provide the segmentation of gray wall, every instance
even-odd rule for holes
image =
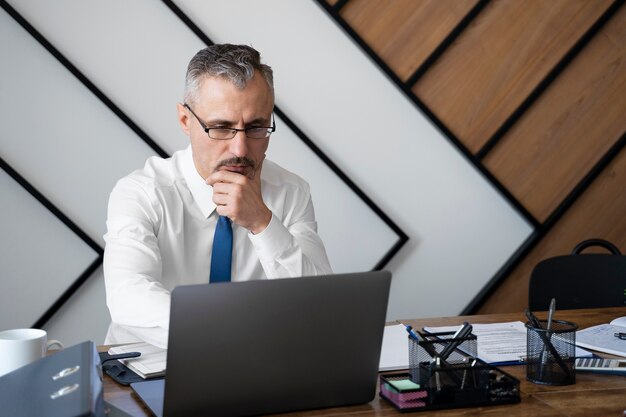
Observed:
[[[394,273],[388,319],[458,314],[530,234],[531,228],[435,127],[403,95],[314,2],[283,0],[215,1],[178,1],[174,2],[215,42],[247,43],[257,48],[275,71],[277,106],[409,236],[409,241],[386,267]],[[108,194],[118,178],[143,165],[146,158],[156,153],[5,11],[0,13],[0,157],[99,245],[103,245]],[[8,2],[157,144],[169,153],[187,146],[187,139],[178,128],[174,104],[181,99],[186,63],[204,44],[162,2],[148,1],[21,0]],[[0,260],[0,329],[31,325],[99,255],[7,174],[0,171],[3,215]],[[278,130],[272,137],[268,157],[305,177],[311,185],[321,236],[325,240],[333,268],[339,273],[371,269],[398,239],[398,235],[277,117]],[[99,267],[46,325],[52,336],[70,344],[89,339],[102,343],[109,318],[104,301],[102,273]]]

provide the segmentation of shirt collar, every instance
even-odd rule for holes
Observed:
[[[182,172],[185,179],[190,190],[194,200],[205,217],[209,217],[216,208],[216,204],[214,203],[212,198],[213,192],[212,186],[208,185],[198,172],[194,164],[193,159],[191,146],[189,146],[183,151],[182,166]]]

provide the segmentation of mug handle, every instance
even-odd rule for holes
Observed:
[[[51,347],[56,345],[59,348],[55,350],[60,350],[64,348],[64,346],[60,341],[56,340],[51,340],[47,342],[47,349],[49,350]]]

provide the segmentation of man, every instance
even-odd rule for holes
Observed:
[[[124,343],[142,340],[166,348],[169,319],[170,291],[177,285],[328,274],[331,270],[323,244],[318,235],[308,183],[265,158],[271,133],[275,130],[273,76],[271,68],[261,63],[259,53],[251,47],[225,44],[205,48],[195,55],[188,66],[183,104],[178,104],[178,119],[183,130],[190,139],[190,146],[167,159],[151,157],[143,168],[120,180],[113,190],[109,199],[104,267],[107,302],[112,319],[105,344]]]

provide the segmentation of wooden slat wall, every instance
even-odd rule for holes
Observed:
[[[478,2],[474,0],[388,0],[349,0],[341,2],[337,18],[350,26],[399,79],[405,92],[422,102],[474,157],[474,163],[489,170],[495,178],[534,219],[540,239],[536,240],[478,308],[481,313],[520,311],[526,306],[528,278],[535,264],[548,257],[566,254],[580,241],[593,237],[609,239],[626,253],[626,77],[626,8],[623,1],[599,0],[491,0],[434,63],[412,86],[405,83]],[[622,5],[591,39],[537,96],[533,93],[594,26],[605,12]],[[600,166],[599,174],[590,182],[585,180],[600,161],[608,161]],[[520,105],[526,101],[530,106],[519,113]]]
[[[610,4],[610,0],[543,0],[539,1],[493,1],[456,42],[414,87],[413,91],[473,153],[477,152],[493,135],[504,122]]]
[[[502,168],[508,163],[521,167],[520,172],[509,172],[502,174],[526,178],[529,184],[514,183],[514,192],[522,193],[527,206],[545,216],[563,199],[571,188],[626,130],[626,6],[622,8],[592,41],[519,124],[499,149],[494,150],[486,164]],[[480,309],[480,313],[521,310],[527,305],[529,280],[533,267],[543,259],[569,253],[578,242],[591,237],[603,238],[617,245],[624,254],[626,247],[626,151],[624,148],[560,220]],[[540,140],[535,140],[533,135],[541,135]]]
[[[391,8],[389,2],[377,0],[351,0],[342,11],[342,17],[350,24],[353,29],[363,36],[363,40],[369,45],[402,80],[406,81],[463,18],[477,2],[477,0],[456,0],[452,1],[430,0],[395,0]]]
[[[529,277],[534,266],[542,260],[553,256],[569,254],[577,243],[590,237],[597,237],[609,240],[623,250],[626,246],[626,152],[622,151],[614,161],[606,168],[589,189],[559,221],[507,279],[477,312],[481,314],[510,311],[521,311],[527,306]],[[590,277],[590,285],[593,285],[593,277]]]
[[[622,35],[621,44],[616,43],[620,30],[626,26],[626,8],[623,8],[587,46],[540,98],[485,159],[484,163],[533,215],[541,221],[545,221],[592,167],[610,148],[626,129],[626,39]]]

